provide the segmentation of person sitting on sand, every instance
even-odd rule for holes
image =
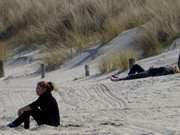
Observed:
[[[24,122],[24,127],[25,129],[29,129],[30,125],[30,116],[32,116],[34,118],[38,125],[46,124],[51,126],[55,126],[55,127],[60,125],[60,121],[59,110],[58,105],[55,98],[53,97],[51,93],[54,89],[54,86],[52,82],[48,82],[42,81],[38,83],[37,82],[36,92],[38,96],[39,96],[37,100],[26,106],[18,110],[18,113],[19,117],[15,120],[7,125],[8,127],[13,128],[17,127],[22,123]]]
[[[171,74],[180,73],[180,71],[178,67],[176,66],[159,67],[152,67],[147,70],[144,70],[140,65],[136,64],[130,69],[130,70],[127,77],[121,78],[117,77],[116,75],[112,75],[111,77],[111,81],[129,80],[142,78],[158,76],[167,75]]]

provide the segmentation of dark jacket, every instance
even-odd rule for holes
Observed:
[[[174,68],[166,67],[161,67],[157,68],[150,68],[148,71],[149,75],[152,76],[159,76],[163,75],[174,74],[175,73],[173,69]]]
[[[56,126],[60,125],[60,119],[58,105],[55,99],[50,92],[47,92],[45,93],[37,99],[37,100],[30,104],[31,109],[38,109],[36,108],[40,109],[47,121],[47,123],[45,123],[51,125]]]

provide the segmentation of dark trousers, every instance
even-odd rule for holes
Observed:
[[[133,66],[130,70],[128,74],[129,75],[133,75],[133,74],[145,72],[145,71],[140,65],[137,64],[133,65]]]
[[[24,122],[24,127],[25,129],[29,129],[30,125],[30,116],[32,116],[36,121],[38,125],[45,124],[47,123],[46,117],[44,116],[42,111],[38,109],[33,109],[35,110],[27,111],[26,111],[19,116],[14,122],[13,120],[13,125],[14,123],[17,127],[18,126]]]
[[[145,78],[151,76],[149,72],[150,71],[145,71],[140,65],[136,64],[130,69],[130,70],[127,77],[118,79],[121,80],[130,80],[134,79]]]
[[[145,78],[151,76],[148,71],[144,71],[146,72],[143,72],[135,74],[128,75],[127,77],[120,79],[123,80],[129,80],[136,79]]]

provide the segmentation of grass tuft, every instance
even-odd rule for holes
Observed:
[[[131,58],[136,58],[137,55],[136,54],[133,50],[125,50],[127,51],[122,51],[116,52],[110,55],[104,57],[101,61],[98,66],[100,72],[103,73],[107,73],[117,69],[122,70],[122,71],[127,70],[129,65],[128,65],[130,57]]]

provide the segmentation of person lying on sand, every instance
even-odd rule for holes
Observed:
[[[130,69],[130,70],[127,77],[121,78],[117,77],[116,75],[112,75],[111,77],[111,81],[114,81],[129,80],[142,78],[151,77],[158,76],[167,75],[171,74],[180,73],[180,71],[178,67],[177,66],[173,66],[159,67],[152,67],[147,70],[144,70],[140,65],[136,64]]]
[[[32,116],[34,118],[38,125],[46,124],[52,126],[58,126],[60,125],[60,121],[59,110],[58,105],[55,98],[53,97],[51,93],[54,89],[54,86],[52,82],[48,82],[42,81],[38,83],[37,82],[36,92],[38,96],[39,96],[37,100],[26,106],[18,110],[18,113],[19,117],[15,120],[7,125],[8,127],[13,128],[17,127],[22,123],[24,122],[24,127],[25,129],[29,129],[30,125],[30,116]]]

